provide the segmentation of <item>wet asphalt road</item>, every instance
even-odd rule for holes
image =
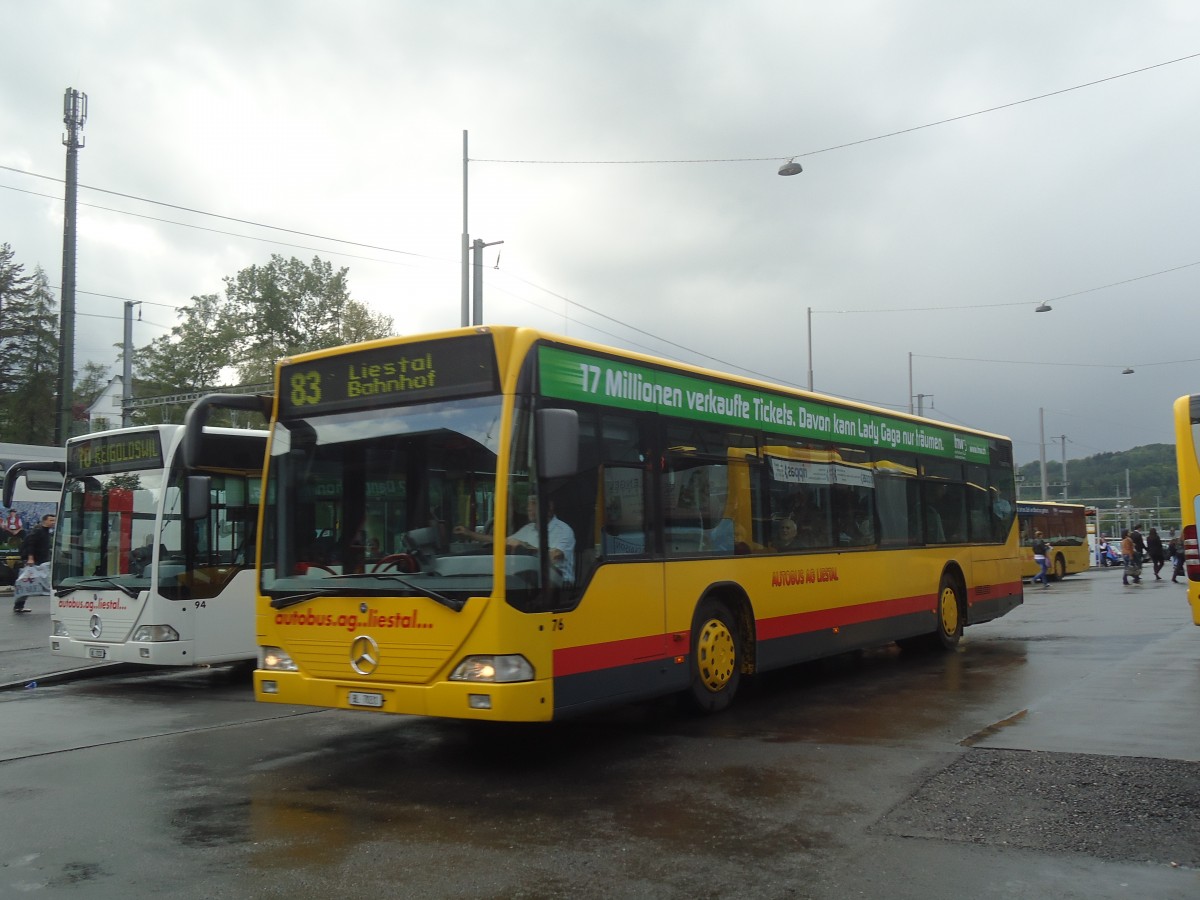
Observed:
[[[1191,625],[1182,587],[1165,582],[1125,589],[1118,574],[1100,570],[1027,595],[1027,604],[1003,619],[970,629],[959,651],[948,656],[901,654],[893,646],[759,678],[730,712],[713,718],[691,718],[667,701],[628,707],[560,726],[481,728],[459,723],[254,704],[248,681],[224,670],[110,674],[0,693],[0,897],[415,897],[556,898],[647,897],[1200,898],[1200,628]],[[17,646],[0,640],[0,670]]]

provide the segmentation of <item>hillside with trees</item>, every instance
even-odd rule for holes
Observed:
[[[1119,452],[1106,452],[1075,460],[1067,460],[1066,467],[1068,500],[1093,503],[1103,507],[1114,507],[1118,500],[1131,500],[1134,507],[1149,508],[1178,508],[1179,497],[1174,444],[1150,444]],[[1032,462],[1019,467],[1019,475],[1022,479],[1020,493],[1021,499],[1036,499],[1040,497],[1041,481],[1040,462]],[[1061,461],[1047,459],[1048,500],[1062,499],[1063,467]]]

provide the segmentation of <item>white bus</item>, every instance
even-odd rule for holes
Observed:
[[[197,424],[196,456],[184,462],[185,426],[165,425],[126,428],[73,438],[67,442],[65,476],[53,552],[50,650],[57,656],[175,666],[203,665],[246,660],[256,656],[254,629],[254,550],[266,432],[202,426]]]

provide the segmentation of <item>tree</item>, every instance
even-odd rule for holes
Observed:
[[[17,384],[15,374],[18,357],[9,345],[14,336],[19,335],[19,328],[8,312],[13,304],[20,304],[28,299],[32,281],[31,277],[25,274],[23,265],[14,262],[14,255],[10,244],[0,244],[0,404],[13,391]]]
[[[210,389],[220,384],[222,370],[232,365],[232,345],[235,341],[234,328],[224,304],[216,294],[192,297],[191,305],[178,311],[182,321],[173,327],[169,334],[155,339],[149,345],[135,350],[133,365],[149,394],[157,395]]]
[[[8,296],[4,313],[3,355],[10,379],[0,405],[0,425],[4,433],[23,443],[50,445],[53,441],[55,428],[55,389],[57,381],[59,349],[57,329],[57,303],[50,291],[45,273],[39,266],[35,271],[24,294]]]
[[[275,363],[281,357],[316,349],[337,346],[347,342],[386,336],[391,331],[392,319],[372,313],[349,295],[346,267],[334,272],[330,264],[315,257],[308,267],[297,258],[286,260],[274,254],[266,266],[253,266],[243,270],[235,278],[226,278],[227,309],[234,328],[234,360],[239,379],[245,384],[271,381]]]
[[[108,367],[90,360],[84,364],[82,371],[76,371],[73,393],[74,400],[86,406],[92,405],[111,380]]]
[[[346,268],[336,272],[316,256],[310,264],[273,255],[265,266],[251,266],[225,279],[225,298],[212,294],[192,297],[191,304],[178,312],[182,320],[166,335],[137,350],[133,356],[139,396],[159,396],[217,389],[232,380],[244,385],[272,383],[275,363],[282,356],[387,336],[392,332],[392,318],[373,313],[367,306],[349,297]],[[158,421],[181,421],[184,408],[153,416]]]

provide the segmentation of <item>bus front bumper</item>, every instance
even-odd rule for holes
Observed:
[[[316,679],[308,678],[301,673],[257,669],[254,674],[255,694],[257,701],[375,712],[495,721],[521,722],[550,721],[553,717],[553,687],[548,680],[513,683],[491,683],[444,681],[421,685]]]

